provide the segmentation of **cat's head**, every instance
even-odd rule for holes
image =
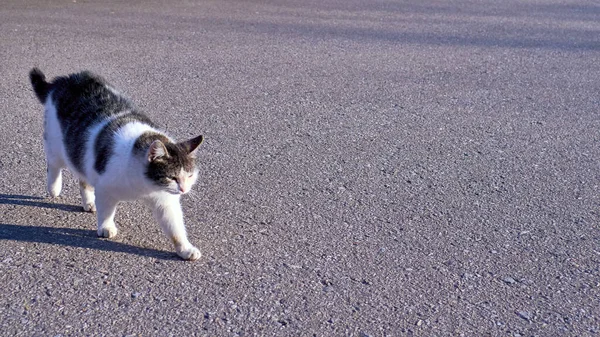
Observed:
[[[197,179],[198,173],[195,162],[197,149],[203,140],[203,136],[199,136],[183,142],[177,143],[170,142],[166,137],[154,140],[149,146],[146,152],[146,157],[147,163],[145,175],[148,180],[155,186],[172,194],[184,194],[190,191],[191,188]]]

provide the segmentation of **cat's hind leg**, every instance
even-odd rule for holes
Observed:
[[[118,201],[105,193],[103,193],[102,189],[96,188],[96,197],[95,201],[97,212],[97,233],[99,237],[112,238],[116,236],[118,231],[116,226],[114,222],[114,218]]]
[[[61,166],[53,165],[49,162],[47,166],[47,190],[51,197],[55,197],[59,196],[62,189],[62,175]]]
[[[161,227],[163,231],[169,238],[175,246],[177,254],[184,260],[198,260],[201,256],[201,252],[189,242],[184,224],[179,195],[164,194],[159,197],[147,199],[146,201],[153,210],[154,215]]]
[[[58,147],[52,139],[48,139],[46,134],[44,134],[44,148],[46,156],[47,170],[47,190],[51,197],[56,197],[60,195],[62,188],[62,169],[64,166],[64,161],[63,161],[59,151],[56,148]]]
[[[56,197],[60,195],[62,188],[62,174],[61,169],[65,167],[64,158],[63,158],[61,149],[62,145],[62,134],[60,130],[59,123],[56,117],[56,110],[50,99],[45,106],[44,131],[44,149],[47,165],[47,190],[51,197]]]
[[[95,198],[94,187],[88,184],[83,180],[79,180],[80,192],[82,200],[82,204],[84,211],[89,212],[96,212]]]

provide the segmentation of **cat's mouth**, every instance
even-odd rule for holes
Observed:
[[[188,193],[190,191],[188,190],[182,190],[178,188],[173,189],[171,188],[170,188],[166,191],[169,193],[175,195],[183,195]]]

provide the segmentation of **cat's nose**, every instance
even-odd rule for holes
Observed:
[[[183,194],[184,192],[185,194],[185,188],[181,185],[179,185],[179,192]]]

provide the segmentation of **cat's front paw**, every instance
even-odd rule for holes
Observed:
[[[201,254],[200,250],[193,246],[188,247],[190,248],[185,249],[177,250],[177,253],[182,259],[192,261],[198,260],[201,256]]]
[[[98,228],[98,230],[97,232],[99,237],[110,238],[114,238],[117,234],[118,231],[117,230],[116,226],[112,225],[114,226],[106,226]]]
[[[84,204],[83,207],[84,211],[87,212],[92,212],[92,213],[96,212],[96,206],[94,202],[89,202],[91,203]]]

